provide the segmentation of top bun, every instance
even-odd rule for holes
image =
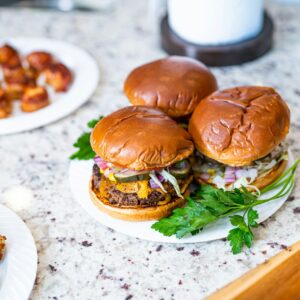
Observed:
[[[166,58],[154,61],[143,65],[133,70],[128,76],[124,85],[124,90],[132,105],[144,105],[154,107],[158,107],[172,117],[177,118],[190,115],[201,100],[213,92],[217,89],[217,83],[214,76],[205,65],[193,59],[179,56],[171,56]]]
[[[166,167],[191,155],[194,149],[190,134],[164,113],[158,109],[141,106],[129,106],[116,111],[102,119],[95,127],[91,135],[91,145],[94,151],[104,160],[118,166],[135,170],[146,170]]]
[[[232,166],[242,166],[249,165],[253,161],[263,157],[270,153],[277,145],[281,143],[288,133],[290,124],[290,113],[288,107],[277,92],[273,89],[268,87],[244,86],[215,92],[200,103],[195,110],[191,118],[189,125],[189,130],[199,151],[205,155],[219,162]]]

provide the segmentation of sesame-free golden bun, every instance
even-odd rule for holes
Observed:
[[[178,56],[170,56],[165,58],[153,61],[135,68],[128,76],[124,84],[124,91],[132,105],[143,105],[160,108],[170,116],[174,118],[180,118],[190,115],[201,100],[213,92],[217,89],[217,82],[214,76],[211,72],[205,65],[198,61],[190,58]]]
[[[195,145],[199,152],[212,159],[229,166],[245,166],[249,165],[254,161],[268,155],[277,146],[283,141],[288,133],[290,125],[290,112],[288,106],[278,93],[272,88],[268,87],[248,86],[238,87],[215,92],[200,102],[192,115],[189,125],[189,131],[193,138]]]
[[[91,135],[91,145],[96,154],[106,161],[120,167],[138,171],[143,170],[149,170],[163,168],[188,157],[193,153],[194,147],[190,134],[163,112],[159,109],[143,106],[129,106],[116,111],[100,120],[94,128]]]

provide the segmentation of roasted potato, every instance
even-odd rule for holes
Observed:
[[[17,83],[12,83],[8,84],[5,84],[4,88],[7,96],[10,100],[20,100],[23,94],[26,87],[25,85]]]
[[[38,72],[41,72],[51,65],[53,62],[53,57],[50,53],[42,51],[36,51],[27,55],[26,59],[30,67]]]
[[[25,69],[21,67],[15,67],[13,68],[5,66],[4,68],[3,66],[3,73],[5,84],[5,88],[6,92],[10,99],[20,99],[22,96],[24,91],[27,86],[35,86],[36,84],[36,79],[33,74],[28,71],[28,69]]]
[[[27,87],[25,90],[23,95],[21,99],[21,107],[22,111],[27,112],[32,112],[40,109],[48,105],[49,105],[49,99],[47,90],[44,87],[38,86],[34,87]]]
[[[10,99],[7,96],[3,89],[0,88],[0,118],[5,118],[9,116],[11,114],[12,110],[12,103]],[[1,240],[0,243],[1,245]],[[1,256],[1,252],[0,254]]]
[[[16,67],[12,67],[4,66],[3,69],[3,73],[4,81],[7,83],[17,83],[26,84],[27,80],[25,72],[23,68],[18,66]]]
[[[30,83],[34,83],[34,85],[36,85],[36,81],[37,81],[39,75],[37,71],[34,69],[30,67],[28,68],[24,68],[24,69],[26,76],[28,79]]]
[[[16,49],[15,49],[11,46],[7,44],[1,47],[0,48],[0,64],[3,65],[11,67],[14,67],[21,66],[21,59]]]
[[[6,238],[5,236],[0,235],[0,261],[1,261],[3,257],[5,252]]]
[[[55,63],[48,67],[44,72],[45,78],[46,83],[53,87],[53,89],[57,92],[64,92],[68,90],[72,82],[73,78],[73,76],[71,72],[64,64],[60,63]]]

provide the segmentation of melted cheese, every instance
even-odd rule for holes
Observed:
[[[143,180],[141,181],[130,182],[124,183],[116,183],[116,189],[124,193],[137,193],[138,197],[143,199],[147,198],[151,190],[149,187],[148,180]]]
[[[103,176],[100,182],[99,189],[100,195],[104,195],[102,196],[107,197],[109,196],[109,190],[111,186],[111,182],[108,180]]]
[[[118,182],[114,182],[103,176],[101,181],[100,182],[99,192],[106,197],[108,197],[110,188],[113,186],[118,190],[124,193],[136,193],[140,199],[147,199],[152,190],[149,185],[149,181],[147,180],[143,180],[131,182],[123,182],[125,183]],[[181,192],[184,193],[192,179],[192,177],[188,177],[183,183],[181,188]],[[168,194],[162,193],[166,195],[165,196],[164,200],[162,200],[157,204],[161,205],[167,203],[171,200],[171,196],[167,193]],[[154,189],[161,192],[163,192],[159,189]]]
[[[114,182],[118,181],[116,180],[114,174],[110,173],[112,174],[109,174],[108,179],[113,182]]]

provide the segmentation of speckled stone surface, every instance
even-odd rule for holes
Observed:
[[[92,13],[76,12],[67,14],[26,9],[14,10],[0,8],[0,36],[36,36],[60,39],[79,45],[88,51],[97,59],[101,73],[101,81],[95,94],[88,103],[71,115],[49,126],[24,133],[0,137],[0,201],[16,210],[32,231],[38,250],[39,259],[37,279],[30,299],[200,299],[233,280],[294,242],[300,239],[300,174],[298,170],[296,186],[292,196],[278,212],[255,231],[255,246],[234,257],[231,253],[228,243],[222,240],[206,243],[186,245],[160,244],[127,237],[102,226],[91,218],[72,197],[68,182],[68,157],[72,151],[72,144],[85,127],[85,123],[92,118],[128,104],[122,92],[122,83],[128,72],[137,65],[166,55],[159,49],[157,32],[148,29],[146,15],[146,1],[125,0],[116,8],[108,12]],[[292,113],[292,123],[289,141],[296,157],[300,155],[300,67],[300,7],[282,7],[273,3],[268,9],[276,22],[275,45],[273,51],[257,61],[240,66],[212,69],[222,88],[247,84],[260,84],[274,86],[288,102]]]

